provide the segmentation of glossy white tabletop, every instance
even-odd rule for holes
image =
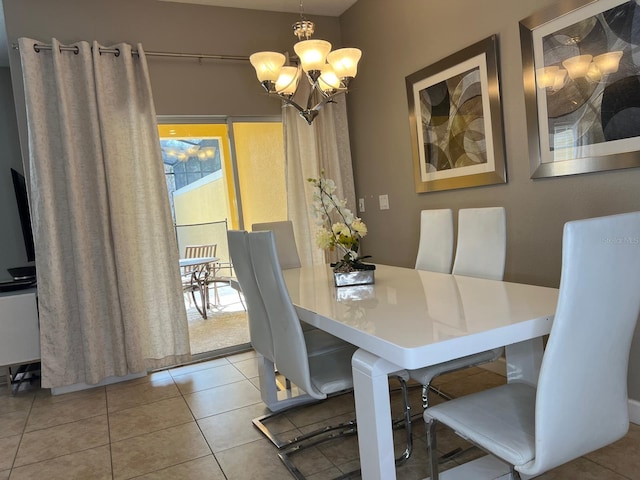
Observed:
[[[191,258],[187,258],[179,259],[179,264],[181,267],[192,266],[201,264],[214,263],[220,260],[218,257],[195,257]]]
[[[284,275],[291,298],[301,319],[339,337],[400,367],[410,369],[441,362],[473,353],[526,340],[549,333],[557,301],[558,289],[429,272],[406,268],[377,265],[374,285],[351,287],[334,287],[332,270],[327,266],[307,267],[285,270]]]

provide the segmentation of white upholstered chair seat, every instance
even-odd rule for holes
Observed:
[[[436,418],[457,432],[465,432],[461,436],[482,448],[489,451],[512,465],[523,465],[535,458],[535,406],[536,388],[522,383],[512,383],[466,396],[463,408],[456,402],[447,402],[425,410],[424,419]],[[491,431],[491,437],[486,436],[487,430]]]
[[[353,388],[353,380],[351,372],[351,358],[355,352],[356,348],[352,347],[315,355],[309,357],[309,371],[311,383],[318,391],[325,395]]]

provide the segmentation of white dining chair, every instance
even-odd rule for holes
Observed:
[[[430,210],[422,210],[420,217],[420,228],[419,245],[416,258],[415,269],[446,273],[451,273],[453,254],[454,236],[453,213],[451,209],[432,209]]]
[[[629,426],[629,413],[627,389],[629,352],[640,309],[640,212],[567,222],[564,227],[560,291],[555,317],[543,356],[537,386],[515,382],[459,398],[428,408],[423,414],[428,428],[428,447],[430,451],[432,480],[439,479],[436,455],[436,424],[441,423],[451,428],[458,434],[509,464],[514,478],[520,478],[520,473],[530,476],[537,476],[574,459],[612,443],[625,435]],[[598,383],[597,393],[592,390],[595,378]]]
[[[457,275],[461,275],[498,280],[503,280],[506,256],[506,213],[504,207],[485,207],[483,208],[474,208],[460,209],[458,213],[458,233],[455,258],[452,273]]]
[[[300,437],[290,440],[283,440],[265,424],[273,415],[290,408],[318,401],[318,397],[305,393],[297,395],[291,390],[289,379],[286,375],[284,384],[277,382],[277,374],[281,373],[277,367],[274,346],[274,335],[268,318],[264,300],[258,286],[251,257],[248,238],[254,234],[244,231],[229,230],[227,234],[230,254],[240,287],[245,297],[248,319],[250,340],[254,349],[258,354],[258,361],[260,365],[260,374],[259,378],[261,394],[266,406],[272,413],[252,419],[254,424],[277,448],[282,448],[296,442]],[[322,330],[315,329],[311,330],[303,330],[303,345],[310,357],[329,355],[333,352],[347,348],[353,350],[353,346]],[[278,389],[289,391],[284,399],[279,397]],[[296,322],[300,324],[296,316]]]
[[[273,231],[275,236],[276,246],[279,260],[282,269],[299,268],[301,264],[298,252],[292,223],[289,219],[285,221],[280,221],[256,223],[252,223],[252,231]]]
[[[273,231],[258,231],[248,234],[250,256],[258,286],[266,309],[272,332],[275,361],[279,372],[311,396],[319,400],[325,399],[330,395],[353,389],[351,359],[357,348],[347,343],[343,348],[317,354],[310,354],[305,341],[305,335],[287,289],[278,257]],[[399,380],[402,388],[404,404],[403,419],[407,435],[407,446],[396,462],[401,463],[408,459],[412,450],[411,418],[408,391],[406,383],[408,376],[406,371],[400,371],[391,375]],[[288,457],[304,448],[300,442],[329,431],[334,431],[336,427],[328,427],[297,438],[295,446],[290,446],[278,455],[295,478],[303,478]],[[340,432],[329,435],[325,439],[330,439],[343,434],[353,434],[357,429],[355,420],[345,423]],[[318,444],[317,440],[307,446]]]
[[[452,273],[456,275],[462,275],[499,280],[503,280],[506,252],[506,216],[504,207],[489,207],[485,208],[477,208],[461,209],[458,214],[458,234],[454,265]],[[433,379],[444,374],[494,361],[501,357],[504,352],[504,348],[497,348],[446,362],[414,370],[409,371],[411,378],[422,385],[422,400],[424,409],[429,408],[429,400],[428,395]]]

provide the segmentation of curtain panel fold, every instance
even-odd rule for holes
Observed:
[[[84,42],[76,43],[77,51],[60,51],[60,43],[52,38],[52,50],[34,51],[35,40],[22,37],[19,41],[25,91],[28,128],[30,197],[35,241],[41,340],[42,386],[52,388],[80,383],[95,384],[105,379],[182,363],[190,358],[187,322],[178,265],[178,254],[163,169],[148,70],[142,46],[137,44],[138,55],[131,55],[131,45],[121,44],[106,47],[119,49],[120,54],[100,53],[100,44]]]
[[[321,171],[336,184],[336,196],[346,200],[348,208],[357,216],[353,173],[345,95],[325,105],[310,126],[301,116],[296,109],[289,106],[283,106],[283,118],[285,153],[288,217],[293,223],[299,255],[303,266],[322,264],[336,261],[338,256],[337,252],[325,252],[316,245],[317,224],[311,210],[313,190],[313,186],[307,179],[319,177]],[[297,94],[306,98],[310,87],[303,78]],[[306,100],[301,100],[299,104],[306,104]]]

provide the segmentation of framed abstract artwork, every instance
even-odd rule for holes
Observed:
[[[635,0],[566,0],[520,21],[526,113],[529,138],[530,169],[532,178],[561,176],[640,166],[640,58],[639,54],[640,34],[636,20],[640,14],[640,7]]]
[[[502,114],[499,85],[497,36],[493,35],[427,67],[406,77],[414,170],[416,192],[430,192],[502,183],[506,183]]]

